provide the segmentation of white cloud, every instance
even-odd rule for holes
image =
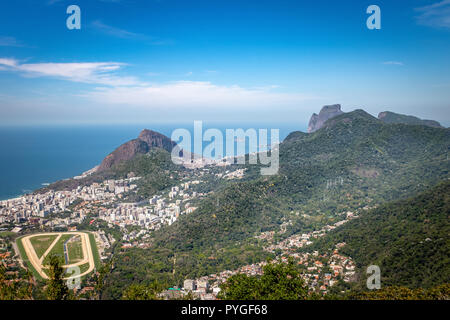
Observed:
[[[145,83],[134,77],[121,76],[117,74],[125,64],[114,62],[60,63],[22,63],[18,60],[10,58],[0,58],[0,71],[16,72],[26,77],[47,77],[60,79],[68,81],[92,84],[97,87],[76,96],[98,105],[119,107],[124,105],[148,111],[159,109],[166,110],[185,110],[189,108],[199,111],[217,109],[224,111],[233,110],[265,108],[276,109],[285,107],[296,108],[304,102],[319,99],[319,97],[303,95],[304,94],[279,92],[276,85],[248,88],[244,88],[237,85],[228,86],[199,81],[180,81],[165,83]]]
[[[4,58],[0,58],[0,66],[7,70],[18,72],[24,75],[34,77],[53,77],[75,82],[106,85],[111,86],[135,86],[144,84],[133,77],[125,76],[117,76],[114,72],[119,70],[125,64],[114,62],[75,63],[45,63],[21,64],[17,59]]]
[[[0,36],[0,46],[9,47],[23,47],[23,44],[13,37],[4,36]]]
[[[146,36],[141,34],[135,33],[129,31],[104,24],[101,20],[97,20],[91,23],[91,25],[97,30],[104,33],[115,37],[127,39],[135,38],[138,39],[144,39],[148,38]]]
[[[149,72],[145,75],[147,75],[152,77],[159,76],[163,73],[153,72]]]
[[[4,67],[16,67],[18,63],[19,62],[15,59],[9,58],[0,58],[0,65],[2,65]]]
[[[404,64],[403,62],[395,61],[386,61],[381,64],[388,65],[396,65],[403,66]]]
[[[173,44],[173,41],[169,40],[163,40],[150,36],[144,34],[131,32],[129,31],[108,25],[99,20],[97,20],[91,23],[91,27],[100,32],[107,35],[114,37],[123,39],[127,39],[141,41],[148,44],[153,45],[166,45]]]
[[[61,0],[49,0],[45,3],[48,5],[52,5],[56,3],[63,1]]]
[[[450,0],[443,0],[427,6],[416,8],[415,10],[421,13],[416,17],[418,25],[419,24],[433,27],[442,28],[450,28]]]
[[[46,3],[47,5],[51,5],[61,2],[65,1],[63,0],[48,0]],[[118,3],[122,1],[123,0],[98,0],[101,2]]]
[[[305,101],[319,98],[295,93],[286,93],[274,92],[267,89],[247,89],[236,85],[230,86],[222,86],[213,84],[209,82],[193,81],[179,81],[164,84],[155,84],[146,86],[132,87],[98,88],[95,90],[85,94],[83,96],[97,103],[101,103],[111,105],[124,105],[137,106],[151,109],[154,108],[187,108],[200,109],[221,108],[225,110],[239,108],[290,107],[294,107]]]

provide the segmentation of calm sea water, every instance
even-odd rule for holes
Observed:
[[[11,198],[30,192],[41,187],[45,184],[72,177],[92,168],[100,163],[102,159],[120,145],[138,136],[141,130],[145,128],[154,130],[170,137],[175,128],[185,128],[192,132],[194,123],[160,124],[101,126],[44,127],[0,127],[0,200]],[[287,124],[252,124],[239,123],[227,124],[203,123],[204,131],[208,128],[219,128],[224,134],[226,128],[236,129],[241,128],[245,129],[252,128],[280,128],[280,140],[284,139],[290,132],[298,130],[306,131],[299,123]]]

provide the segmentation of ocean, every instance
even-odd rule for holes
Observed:
[[[114,125],[96,125],[23,127],[14,127],[10,126],[0,127],[0,200],[12,198],[25,194],[42,187],[46,184],[78,175],[98,165],[102,159],[120,145],[137,137],[142,129],[146,128],[162,133],[170,138],[173,130],[179,128],[184,128],[193,133],[193,122],[189,123],[165,124],[159,123],[152,124]],[[280,142],[291,132],[298,130],[303,131],[307,130],[298,123],[285,123],[279,124],[231,123],[231,124],[203,122],[204,131],[209,128],[216,128],[222,131],[225,137],[225,129],[236,129],[241,128],[245,130],[251,128],[260,129],[280,129]]]

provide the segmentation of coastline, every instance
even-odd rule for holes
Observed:
[[[43,187],[46,187],[58,181],[64,180],[75,179],[81,179],[90,175],[96,172],[98,165],[94,167],[86,171],[85,171],[80,175],[67,178],[54,181],[55,182],[47,182],[41,183],[40,187],[27,190],[26,189],[27,192],[20,193],[15,195],[9,196],[0,195],[0,202],[2,201],[15,200],[20,198],[26,195],[33,193]]]

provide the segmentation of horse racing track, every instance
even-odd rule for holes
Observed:
[[[23,260],[29,263],[40,277],[44,279],[48,279],[48,265],[49,257],[53,255],[59,256],[63,262],[63,268],[72,272],[66,276],[68,278],[81,277],[86,275],[93,271],[95,267],[94,252],[93,250],[97,250],[95,243],[91,243],[91,239],[88,233],[84,232],[56,232],[54,233],[44,233],[29,235],[22,237],[17,240]]]

